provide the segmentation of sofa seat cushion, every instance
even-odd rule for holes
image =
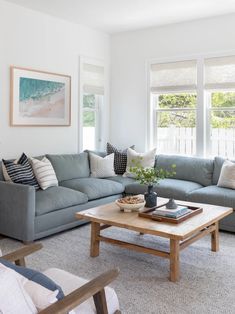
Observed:
[[[58,186],[54,186],[56,187],[51,187],[44,191],[39,189],[36,193],[36,216],[38,216],[54,211],[77,205],[87,203],[88,199],[86,195],[78,191],[75,191],[64,187]]]
[[[154,189],[157,193],[159,197],[171,198],[183,200],[186,200],[187,194],[191,192],[192,191],[202,188],[203,186],[198,183],[188,181],[173,179],[162,179],[164,180],[160,180],[158,184],[154,187]],[[147,191],[147,186],[138,184],[139,183],[135,183],[126,186],[125,191],[128,194],[142,194]]]
[[[92,200],[97,199],[108,196],[122,193],[124,190],[124,188],[122,184],[110,180],[97,178],[93,178],[89,177],[90,178],[86,178],[74,179],[61,182],[60,185],[84,193],[88,196],[88,200]]]
[[[64,294],[67,295],[79,288],[88,282],[87,280],[80,277],[74,275],[63,270],[55,268],[52,268],[45,271],[44,274],[52,280],[62,287]],[[116,292],[109,286],[105,287],[105,292],[107,304],[108,314],[114,314],[119,308],[119,303],[118,298]],[[94,303],[93,298],[90,298],[75,308],[74,311],[75,314],[92,314],[96,313],[96,311]]]
[[[235,208],[235,191],[232,189],[224,188],[214,185],[206,187],[189,193],[187,200],[194,202],[202,203],[206,203],[220,206],[231,207]]]
[[[111,177],[106,178],[106,179],[116,182],[121,183],[124,187],[128,185],[136,182],[136,180],[132,178],[126,177],[121,176],[123,175],[119,175]]]

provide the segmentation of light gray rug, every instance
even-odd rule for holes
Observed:
[[[209,235],[181,252],[181,280],[177,283],[168,282],[169,261],[162,258],[139,253],[102,243],[100,256],[95,258],[89,256],[90,225],[86,225],[42,240],[44,248],[28,258],[28,266],[40,270],[44,270],[50,267],[58,267],[87,278],[92,278],[109,269],[115,267],[120,267],[120,275],[112,285],[116,290],[119,297],[122,313],[133,314],[156,314],[186,313],[195,314],[219,313],[230,314],[235,314],[235,234],[221,233],[221,244],[219,253],[210,252],[210,240]],[[140,236],[136,233],[130,231],[114,228],[103,231],[107,235],[111,235],[124,240],[147,244],[152,247],[167,249],[168,241],[148,235]],[[1,240],[0,245],[3,251],[7,252],[22,245],[21,243],[7,238]]]

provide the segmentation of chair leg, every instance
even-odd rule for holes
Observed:
[[[106,298],[104,289],[103,289],[97,293],[93,296],[94,301],[97,313],[98,314],[108,314],[108,312]]]

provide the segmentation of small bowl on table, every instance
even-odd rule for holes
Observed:
[[[146,202],[145,201],[143,198],[136,196],[129,196],[131,197],[126,197],[116,200],[115,202],[119,207],[119,208],[125,212],[131,212],[133,211],[138,212],[143,208],[144,208]]]

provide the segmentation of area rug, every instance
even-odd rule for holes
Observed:
[[[181,252],[181,280],[177,283],[173,283],[168,280],[169,270],[169,261],[158,257],[132,251],[103,243],[101,245],[100,256],[93,258],[89,257],[90,226],[87,225],[49,237],[40,241],[43,245],[43,249],[27,258],[27,266],[40,270],[52,267],[57,267],[86,278],[92,278],[109,269],[119,267],[120,275],[112,285],[115,289],[119,297],[122,313],[133,314],[179,314],[208,314],[212,313],[235,314],[235,234],[225,233],[220,233],[220,250],[217,254],[210,251],[210,237],[208,236],[200,240]],[[141,236],[134,232],[114,228],[104,230],[104,234],[124,240],[147,245],[154,248],[166,249],[169,241],[147,235]],[[0,240],[0,247],[5,253],[23,245],[19,242],[7,238]]]

